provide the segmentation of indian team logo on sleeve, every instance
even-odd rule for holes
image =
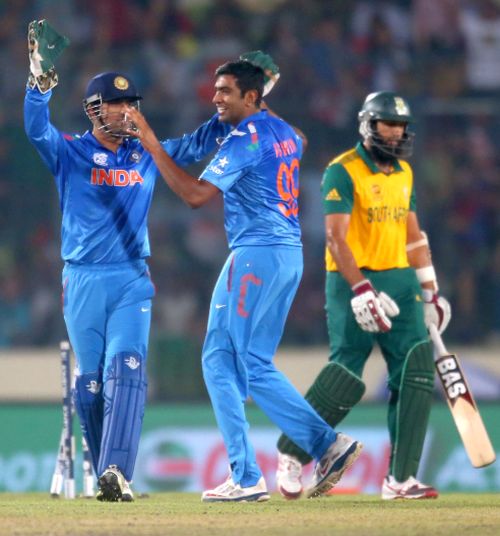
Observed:
[[[342,199],[336,188],[332,188],[328,193],[325,198],[325,201],[341,201]]]

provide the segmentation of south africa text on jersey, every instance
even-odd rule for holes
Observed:
[[[139,172],[135,170],[111,169],[107,170],[100,168],[92,168],[91,173],[90,184],[98,186],[113,186],[120,187],[133,186],[137,184],[142,185],[144,181]]]
[[[404,207],[392,207],[385,205],[387,206],[373,207],[369,207],[367,211],[368,217],[368,223],[381,222],[392,220],[398,223],[405,223],[407,218],[408,208]]]

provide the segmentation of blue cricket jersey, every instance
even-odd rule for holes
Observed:
[[[145,258],[150,255],[147,219],[158,171],[150,154],[146,152],[138,140],[127,138],[115,153],[103,147],[89,131],[81,136],[63,134],[50,123],[48,103],[52,93],[41,94],[37,89],[26,88],[24,111],[25,128],[27,135],[54,176],[59,195],[62,218],[62,239],[61,256],[66,261],[82,264],[116,263]],[[216,138],[227,135],[229,127],[219,122],[216,115],[191,134],[162,142],[163,147],[179,166],[183,166],[201,159],[216,148]]]
[[[299,175],[299,161],[302,155],[302,140],[286,122],[269,114],[265,111],[260,111],[246,118],[226,137],[217,153],[200,177],[218,187],[224,194],[225,227],[230,249],[240,246],[267,245],[288,245],[301,247],[301,234],[298,213]]]

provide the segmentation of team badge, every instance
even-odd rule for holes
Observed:
[[[131,153],[130,158],[131,160],[137,163],[138,162],[140,161],[142,157],[141,153],[135,150]]]
[[[400,97],[396,96],[397,97],[394,97],[395,108],[398,115],[410,115],[410,112],[408,107],[404,100]]]
[[[114,86],[118,89],[124,91],[128,89],[129,85],[129,83],[127,79],[121,76],[117,76],[114,80]]]
[[[93,158],[94,163],[97,165],[103,166],[107,166],[108,164],[108,155],[105,153],[94,153]]]

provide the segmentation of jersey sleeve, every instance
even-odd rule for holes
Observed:
[[[322,183],[322,192],[323,208],[324,214],[331,214],[342,213],[349,214],[352,212],[354,196],[352,180],[342,164],[336,163],[327,167],[324,173]]]
[[[48,104],[51,96],[51,91],[44,94],[40,93],[37,89],[26,88],[24,104],[24,127],[28,138],[35,147],[46,165],[54,176],[56,176],[62,161],[63,154],[65,153],[65,145],[63,134],[59,131],[51,124]]]
[[[414,212],[416,212],[417,208],[417,202],[415,188],[413,183],[412,188],[411,194],[410,196],[409,211]]]
[[[224,192],[228,191],[248,170],[259,163],[261,155],[259,143],[254,141],[250,132],[244,131],[233,130],[223,143],[215,156],[202,173],[200,178],[211,183]]]
[[[179,138],[162,141],[162,144],[165,150],[179,166],[184,166],[200,160],[215,150],[218,146],[218,142],[219,138],[225,138],[230,130],[229,126],[219,121],[216,113],[210,120],[204,123],[191,134],[186,134]]]

